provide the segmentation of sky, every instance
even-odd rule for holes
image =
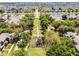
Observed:
[[[0,0],[0,2],[79,2],[79,0]]]

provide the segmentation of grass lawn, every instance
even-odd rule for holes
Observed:
[[[8,49],[5,50],[4,49],[2,53],[0,53],[0,56],[6,56],[8,52]]]
[[[13,44],[8,44],[6,47],[6,49],[10,49],[10,48],[12,45]]]
[[[12,45],[9,50],[7,54],[9,56],[10,56],[14,49],[16,44],[15,43],[13,44]]]
[[[29,56],[45,56],[46,54],[45,50],[43,49],[45,48],[30,48],[28,51]]]
[[[7,55],[10,48],[11,48],[12,44],[8,44],[3,50],[1,54],[0,52],[0,56],[6,56]]]

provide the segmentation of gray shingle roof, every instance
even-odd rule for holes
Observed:
[[[75,46],[78,51],[79,51],[79,36],[72,32],[66,32],[68,33],[64,35],[72,39],[73,36],[74,38],[73,39],[76,44]]]
[[[8,33],[2,33],[0,36],[0,41],[4,41],[5,39],[10,37],[10,34]]]

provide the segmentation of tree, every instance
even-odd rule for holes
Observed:
[[[35,15],[30,14],[26,14],[24,18],[20,23],[20,25],[23,29],[24,30],[31,29],[33,26],[33,21],[34,17],[33,16]]]
[[[56,43],[58,44],[52,44],[50,48],[50,50],[49,48],[46,54],[49,56],[68,56],[77,55],[77,52],[74,47],[73,42],[73,41],[67,38],[63,37],[61,39],[61,43],[60,44]]]
[[[75,9],[76,14],[79,10],[77,9]]]
[[[0,22],[0,28],[7,28],[9,26],[4,22]]]
[[[62,15],[62,20],[67,20],[67,15],[63,14],[65,15]]]
[[[60,11],[62,11],[62,8],[59,8]]]
[[[54,7],[52,7],[52,10],[55,11]]]
[[[15,28],[14,32],[16,35],[22,32],[24,30],[21,28]]]
[[[21,49],[17,50],[16,49],[13,53],[14,56],[23,56],[27,55],[27,52],[25,50]]]
[[[74,20],[74,21],[76,25],[74,26],[79,27],[79,20]]]
[[[60,25],[58,29],[60,29],[58,31],[62,33],[71,32],[75,32],[75,28],[70,26]]]
[[[22,41],[18,41],[18,44],[17,44],[19,48],[25,48],[26,47],[26,43],[23,39]]]
[[[62,23],[63,25],[63,21],[53,21],[52,24],[53,28],[54,26],[56,30]]]
[[[47,29],[47,27],[49,23],[49,21],[47,17],[46,16],[45,14],[44,16],[42,15],[40,19],[41,21],[41,25],[43,30]]]
[[[69,20],[62,21],[58,20],[60,21],[53,21],[52,23],[52,27],[53,25],[56,29],[61,25],[70,26],[71,27],[75,27],[77,23],[78,25],[79,22],[76,20],[71,20],[73,21]]]
[[[60,43],[60,38],[58,33],[51,30],[49,31],[47,31],[44,36],[45,38],[44,42],[45,40],[45,46],[47,50],[52,44]]]
[[[0,13],[4,13],[5,11],[0,9]]]
[[[13,22],[12,21],[11,26],[14,30],[15,29],[17,25]]]
[[[75,24],[76,26],[74,19],[73,21],[69,20],[65,20],[67,21],[64,21],[65,25],[75,27]]]
[[[68,12],[73,12],[74,10],[72,8],[68,8]]]
[[[25,33],[24,31],[21,35],[22,39],[27,43],[31,38],[30,36],[30,32]]]
[[[21,21],[20,25],[23,29],[24,31],[24,29],[27,24],[26,22],[22,21]]]
[[[25,48],[27,44],[30,40],[30,33],[28,31],[27,33],[23,32],[22,34],[21,32],[21,40],[17,42],[19,43],[17,44],[19,48]]]
[[[11,33],[15,31],[11,28],[0,28],[0,33]]]

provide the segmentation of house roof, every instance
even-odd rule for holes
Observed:
[[[66,32],[68,33],[64,36],[68,35],[66,36],[71,36],[71,35],[75,38],[73,39],[76,44],[75,46],[78,51],[79,51],[79,36],[77,35],[75,34],[77,33],[70,32]]]
[[[0,36],[0,41],[4,41],[6,38],[10,37],[10,34],[8,33],[2,33]]]
[[[0,21],[4,21],[4,19],[2,18],[0,18]]]
[[[75,45],[76,48],[79,52],[79,45]]]

